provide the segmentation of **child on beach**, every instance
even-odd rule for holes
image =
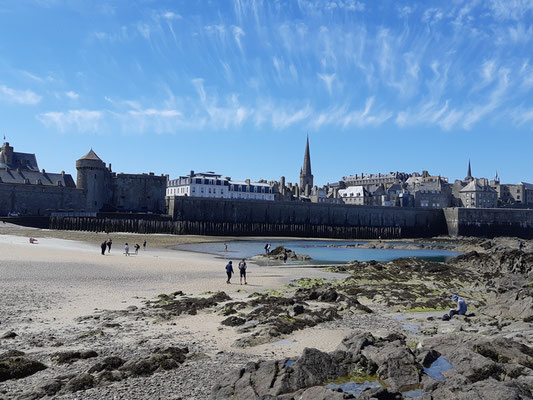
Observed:
[[[128,256],[129,256],[129,247],[128,243],[125,243],[125,255]]]
[[[134,247],[135,249],[135,255],[139,254],[138,253],[138,251],[140,247],[140,246],[137,242],[137,245],[136,243]]]

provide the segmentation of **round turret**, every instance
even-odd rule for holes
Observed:
[[[86,194],[87,201],[86,206],[86,211],[99,211],[103,206],[105,202],[105,186],[107,171],[105,164],[91,149],[87,154],[76,161],[77,177],[77,188],[83,189]]]

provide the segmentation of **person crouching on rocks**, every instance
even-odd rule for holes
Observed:
[[[229,262],[226,266],[227,280],[227,284],[228,284],[232,283],[230,282],[232,275],[234,272],[232,265],[232,261],[229,261]]]
[[[443,320],[447,320],[451,319],[454,315],[465,315],[467,311],[467,305],[465,300],[456,295],[452,295],[452,301],[457,302],[457,308],[455,309],[451,309],[449,313],[449,315],[445,315],[443,316]]]

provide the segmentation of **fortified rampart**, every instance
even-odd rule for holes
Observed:
[[[280,236],[359,239],[383,238],[387,239],[436,236],[440,235],[485,237],[506,236],[533,238],[533,210],[499,209],[469,209],[463,208],[433,209],[357,206],[326,204],[181,197],[169,198],[170,215],[119,213],[98,213],[95,217],[87,216],[51,217],[47,219],[49,229],[60,229],[94,231],[184,234],[242,236]],[[10,222],[32,225],[27,221],[19,221],[15,218],[9,218]],[[44,221],[40,219],[36,223],[43,228]]]
[[[335,204],[292,202],[250,201],[243,200],[199,198],[176,196],[168,199],[168,211],[173,220],[196,224],[203,234],[256,235],[270,235],[341,238],[385,238],[428,237],[441,234],[447,229],[442,212],[438,210],[433,210],[375,207],[358,207]]]
[[[79,210],[81,204],[85,204],[85,194],[79,189],[61,186],[40,185],[30,184],[3,184],[0,186],[0,215],[6,215],[10,212],[15,211],[27,215],[49,215],[51,211],[62,210]]]
[[[491,209],[469,208],[448,208],[444,210],[448,233],[452,236],[464,236],[485,237],[490,238],[498,236],[503,236],[518,237],[528,239],[533,238],[533,210],[527,209]]]

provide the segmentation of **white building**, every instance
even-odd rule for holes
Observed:
[[[227,177],[223,177],[211,171],[203,173],[195,173],[192,170],[189,176],[182,176],[177,179],[169,180],[166,192],[166,196],[180,196],[201,197],[247,199],[260,200],[274,200],[274,190],[272,186],[267,183],[259,182],[251,182],[248,179],[244,181],[233,181]]]
[[[370,205],[372,201],[372,197],[366,188],[362,186],[351,186],[345,189],[341,189],[338,191],[340,199],[346,204],[353,205]]]

